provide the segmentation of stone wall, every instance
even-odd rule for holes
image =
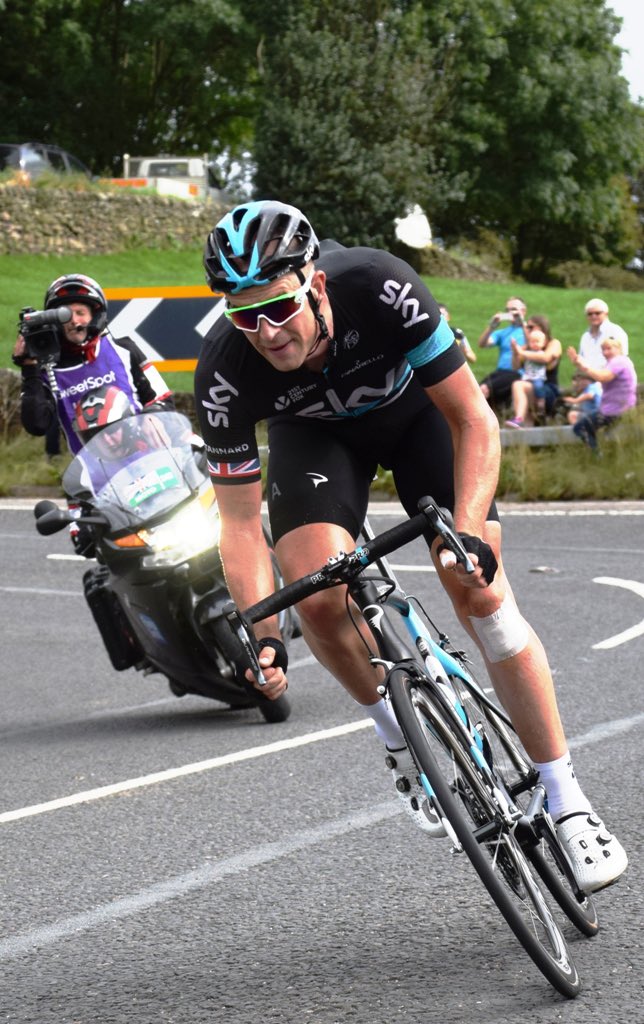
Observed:
[[[120,251],[135,247],[165,248],[172,247],[202,247],[207,234],[225,210],[210,201],[197,205],[169,197],[118,191],[75,191],[63,189],[0,185],[0,253],[94,254]]]

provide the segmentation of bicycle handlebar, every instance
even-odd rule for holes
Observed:
[[[452,517],[448,510],[440,508],[432,498],[426,496],[419,501],[419,513],[379,535],[351,552],[339,554],[313,573],[297,580],[246,609],[242,616],[249,622],[255,623],[278,613],[319,591],[349,581],[363,569],[421,535],[427,528],[428,522],[469,573],[473,573],[475,569],[455,530]]]

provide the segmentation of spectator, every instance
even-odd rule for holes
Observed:
[[[564,402],[568,408],[567,415],[567,422],[573,426],[581,416],[590,415],[598,410],[602,392],[601,385],[590,377],[586,372],[579,370],[572,377],[572,394],[565,397]]]
[[[457,344],[461,349],[468,363],[473,364],[477,361],[477,357],[470,344],[464,332],[458,328],[451,328]],[[445,321],[449,324],[450,318],[449,309],[443,304],[439,304],[439,310]]]
[[[513,339],[520,345],[525,345],[525,326],[526,304],[518,297],[510,297],[506,303],[505,312],[496,312],[479,338],[479,347],[483,348],[497,346],[499,351],[496,369],[484,378],[480,385],[483,394],[487,401],[496,404],[502,404],[510,400],[512,384],[521,377],[519,369],[513,369],[511,343]],[[498,327],[504,321],[509,321],[508,326]]]
[[[506,421],[506,426],[517,428],[533,425],[535,414],[551,413],[559,393],[558,380],[558,369],[562,353],[561,342],[552,336],[548,318],[541,315],[533,315],[525,326],[527,341],[526,346],[520,346],[512,339],[513,366],[521,371],[521,378],[512,383],[513,418]]]
[[[602,343],[606,338],[611,337],[621,341],[623,356],[628,356],[628,337],[625,331],[618,325],[611,322],[608,318],[609,308],[605,301],[595,298],[586,303],[585,313],[590,325],[581,336],[579,348],[579,354],[586,363],[595,369],[603,369],[606,362],[601,351]]]
[[[598,411],[582,417],[573,426],[574,433],[594,451],[598,450],[596,433],[599,428],[609,426],[625,412],[636,405],[637,397],[637,378],[635,368],[629,357],[623,354],[621,340],[610,337],[601,343],[601,353],[605,361],[604,369],[595,369],[579,356],[572,347],[568,349],[568,355],[579,370],[583,371],[592,379],[601,383],[603,389]]]

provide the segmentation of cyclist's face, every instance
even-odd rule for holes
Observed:
[[[311,357],[317,359],[326,352],[326,343],[315,346],[318,333],[318,326],[306,297],[300,312],[281,326],[275,326],[262,316],[258,321],[258,330],[242,332],[253,347],[277,370],[285,372],[300,368]],[[245,306],[261,302],[297,291],[301,284],[296,274],[290,274],[268,284],[247,289],[237,295],[231,295],[228,299],[230,306]],[[325,277],[323,272],[315,271],[311,284],[311,291],[314,298],[321,299],[324,287]],[[314,345],[316,353],[312,356]]]

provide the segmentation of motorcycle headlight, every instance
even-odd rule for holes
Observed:
[[[167,521],[154,528],[140,530],[138,535],[153,552],[144,556],[141,563],[144,568],[153,568],[174,567],[217,546],[219,541],[220,525],[213,493],[212,498],[206,493],[179,511]]]

